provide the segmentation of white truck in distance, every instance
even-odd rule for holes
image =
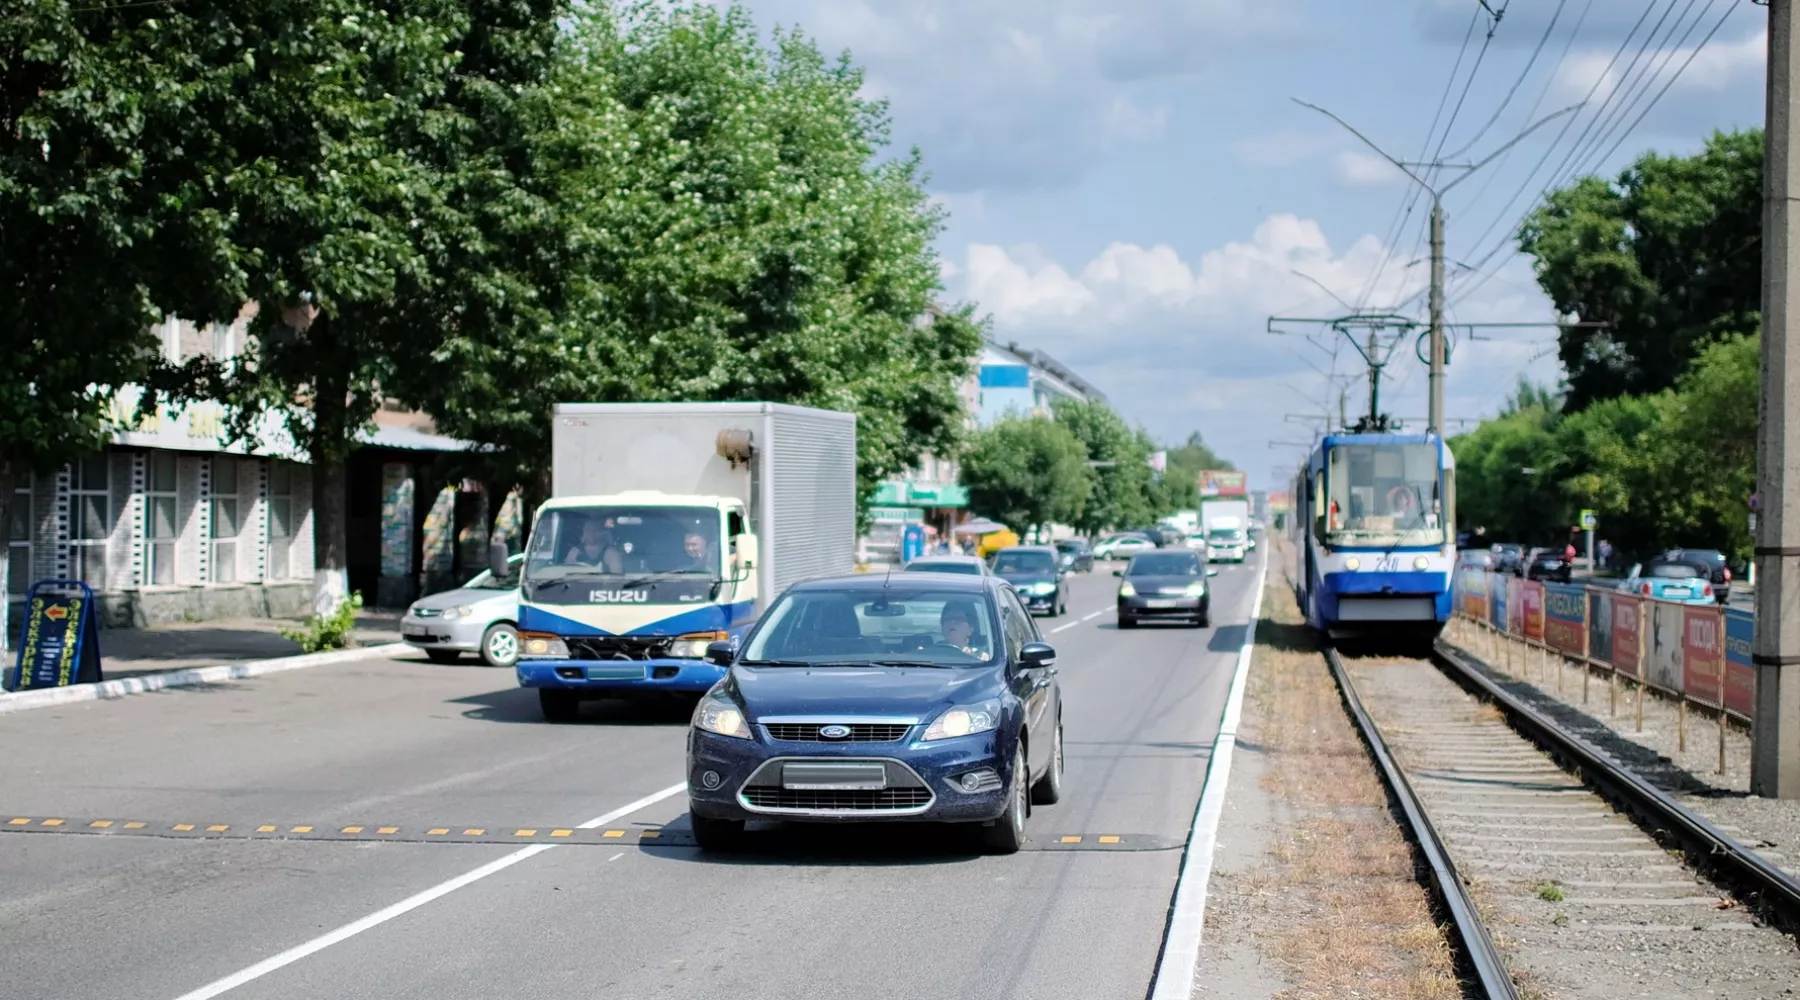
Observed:
[[[1248,534],[1250,507],[1248,500],[1232,499],[1209,499],[1203,501],[1201,509],[1202,526],[1205,533],[1208,561],[1244,562],[1252,544]]]
[[[768,403],[663,404],[559,404],[553,413],[552,496],[537,511],[520,571],[518,683],[537,690],[545,717],[555,722],[573,719],[583,699],[703,693],[724,676],[725,669],[704,659],[709,644],[739,641],[769,602],[793,581],[854,570],[856,418],[851,414]],[[489,561],[506,558],[505,543],[495,542]]]

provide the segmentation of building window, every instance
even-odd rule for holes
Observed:
[[[168,586],[176,583],[176,553],[178,536],[177,457],[173,452],[151,451],[149,458],[149,470],[147,495],[146,582],[152,585]]]
[[[240,529],[238,487],[239,463],[234,457],[220,457],[212,459],[211,478],[211,493],[212,581],[216,583],[236,583],[237,543]]]
[[[269,579],[287,579],[290,574],[290,553],[293,531],[293,486],[294,466],[286,461],[272,460],[269,469]]]
[[[70,549],[72,574],[97,592],[107,590],[106,560],[107,546],[113,524],[111,503],[109,455],[103,453],[86,457],[72,466],[70,501]]]
[[[28,480],[25,486],[16,486],[8,516],[8,594],[23,596],[31,584],[32,564],[33,492]]]

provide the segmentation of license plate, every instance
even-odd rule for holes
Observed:
[[[589,680],[641,680],[647,676],[645,666],[641,664],[622,663],[616,665],[610,664],[598,666],[590,666],[586,668],[586,675]]]
[[[1689,597],[1692,592],[1690,588],[1684,587],[1669,587],[1664,589],[1664,594],[1668,596]]]
[[[878,763],[837,764],[833,763],[789,763],[783,765],[783,787],[792,790],[840,791],[845,790],[880,790],[886,787],[885,767]]]
[[[402,634],[405,636],[417,636],[421,637],[430,634],[427,629],[423,627],[402,626]]]
[[[1173,608],[1177,606],[1178,602],[1173,599],[1154,599],[1146,601],[1146,606],[1150,608]]]

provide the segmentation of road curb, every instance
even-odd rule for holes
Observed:
[[[234,681],[270,674],[346,662],[369,657],[390,658],[410,648],[403,641],[378,645],[240,663],[185,669],[88,684],[6,693],[0,693],[0,715],[27,710],[92,701],[109,700],[168,689],[191,687]]]

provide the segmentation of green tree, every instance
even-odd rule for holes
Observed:
[[[1760,276],[1763,137],[1760,129],[1714,134],[1700,153],[1686,158],[1646,154],[1612,181],[1588,176],[1554,193],[1527,218],[1519,234],[1519,247],[1533,258],[1540,285],[1561,313],[1611,324],[1605,328],[1566,328],[1560,336],[1560,356],[1568,376],[1570,409],[1578,410],[1597,400],[1629,393],[1653,393],[1671,387],[1700,349],[1714,340],[1755,328],[1760,307]]]
[[[1148,437],[1131,428],[1118,414],[1103,402],[1059,399],[1052,405],[1054,419],[1083,443],[1087,461],[1102,464],[1093,467],[1094,489],[1080,516],[1070,523],[1079,531],[1092,535],[1108,529],[1147,524],[1163,513],[1152,490],[1154,474],[1148,463],[1150,448]]]
[[[962,461],[961,478],[969,493],[972,512],[999,522],[1023,536],[1041,525],[1078,523],[1093,491],[1093,474],[1086,464],[1087,448],[1066,426],[1046,416],[1008,417],[977,433]]]

